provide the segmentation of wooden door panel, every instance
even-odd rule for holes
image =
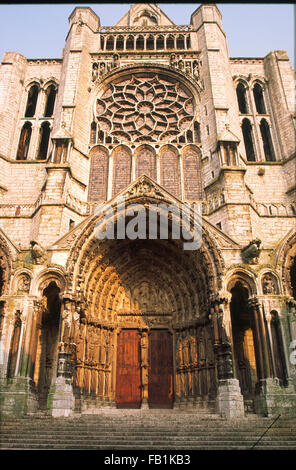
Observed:
[[[141,380],[140,357],[140,335],[137,330],[122,330],[118,336],[117,353],[117,363],[116,386],[116,403],[119,408],[135,408],[140,407],[141,401]]]
[[[173,364],[172,335],[166,330],[151,330],[149,337],[149,368],[148,401],[150,407],[161,408],[170,408],[173,404]]]

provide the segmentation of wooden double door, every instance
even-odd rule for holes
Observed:
[[[172,336],[168,330],[151,330],[148,336],[148,363],[146,366],[148,370],[148,384],[143,383],[143,361],[143,355],[141,349],[141,334],[138,330],[132,329],[123,329],[118,336],[117,351],[116,395],[117,408],[139,408],[143,400],[144,392],[144,388],[148,386],[148,403],[150,408],[171,408],[173,404],[173,345]]]

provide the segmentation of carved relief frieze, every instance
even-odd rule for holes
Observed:
[[[172,323],[172,316],[169,314],[163,314],[156,315],[155,313],[149,314],[142,314],[140,311],[138,314],[134,313],[133,314],[127,312],[127,313],[117,313],[117,319],[119,327],[123,328],[139,328],[139,329],[147,327],[150,328],[170,328]]]

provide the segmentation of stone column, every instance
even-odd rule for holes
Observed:
[[[75,400],[72,386],[74,365],[73,362],[73,351],[70,345],[72,345],[71,333],[75,330],[74,323],[78,321],[77,317],[77,313],[75,309],[75,303],[70,301],[69,299],[64,299],[61,309],[61,319],[59,337],[59,348],[58,357],[57,376],[53,385],[52,385],[48,396],[47,407],[53,417],[65,417],[70,416],[74,413]]]
[[[28,307],[27,303],[22,296],[21,301],[24,311],[17,310],[13,318],[13,327],[11,331],[11,337],[10,341],[14,351],[7,350],[8,356],[8,369],[5,374],[9,377],[8,381],[3,379],[3,387],[1,387],[0,398],[2,413],[14,416],[22,416],[30,412],[34,413],[37,409],[37,400],[35,391],[32,380],[27,374],[29,336],[30,334],[30,324],[32,317],[32,313]],[[18,324],[19,332],[18,337],[14,339],[14,329]],[[14,358],[11,364],[9,357],[12,351]]]
[[[259,377],[259,393],[256,395],[255,406],[256,413],[266,416],[275,416],[279,414],[283,415],[294,416],[296,415],[296,395],[294,387],[291,385],[287,387],[281,387],[277,378],[272,377],[272,366],[268,348],[270,340],[268,336],[268,332],[265,327],[264,314],[262,306],[257,298],[249,299],[253,309],[256,325],[257,340],[259,343],[258,347],[260,372]]]
[[[0,301],[0,380],[1,382],[1,378],[5,375],[5,351],[3,334],[5,314],[5,303],[4,301]]]
[[[222,296],[218,295],[212,303],[210,316],[213,324],[214,332],[214,347],[216,354],[218,366],[218,386],[217,407],[221,416],[228,418],[237,418],[244,417],[244,403],[238,379],[234,377],[233,365],[234,361],[233,357],[232,346],[226,331],[224,321],[224,304],[227,303],[227,299]]]

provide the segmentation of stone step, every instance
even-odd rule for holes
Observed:
[[[253,443],[247,444],[242,443],[238,444],[230,444],[228,441],[214,442],[210,441],[194,445],[188,444],[179,445],[175,443],[171,443],[166,445],[160,446],[159,443],[152,443],[146,442],[145,444],[141,445],[130,442],[131,443],[119,444],[116,442],[103,445],[98,444],[94,445],[84,444],[79,443],[76,445],[71,444],[67,445],[63,444],[22,444],[11,444],[1,445],[1,450],[21,450],[19,449],[28,450],[108,450],[112,451],[117,450],[140,450],[144,451],[149,450],[183,450],[187,451],[192,450],[251,450],[253,446]],[[295,445],[291,446],[284,443],[271,443],[268,445],[265,443],[260,443],[254,448],[262,450],[295,450]]]
[[[176,413],[143,413],[128,412],[122,413],[117,410],[103,413],[99,415],[82,415],[69,418],[60,418],[54,419],[42,414],[38,419],[30,417],[16,420],[6,419],[2,420],[0,430],[0,449],[16,450],[20,449],[35,450],[51,449],[86,450],[172,450],[225,450],[229,449],[248,450],[254,446],[259,449],[296,450],[296,420],[278,419],[272,428],[268,429],[274,420],[270,418],[255,417],[229,421],[216,416],[208,417],[192,416],[188,419],[188,414]]]
[[[212,433],[201,432],[192,434],[193,433],[182,432],[178,433],[168,432],[165,434],[156,430],[155,432],[151,431],[141,434],[133,431],[125,432],[99,432],[89,433],[85,432],[81,433],[61,433],[42,432],[37,433],[9,432],[5,433],[1,431],[1,439],[8,438],[25,439],[29,438],[32,439],[36,439],[40,438],[47,439],[53,436],[55,440],[60,438],[67,439],[94,439],[109,438],[109,437],[121,439],[133,438],[144,439],[151,436],[162,439],[181,439],[179,438],[188,439],[202,439],[210,435],[212,438],[229,438],[238,439],[251,437],[254,438],[262,434],[255,430],[247,432],[233,433],[218,433],[220,432]],[[284,439],[296,438],[296,437],[291,434],[287,435],[282,435],[277,433],[272,435],[273,438]]]
[[[232,436],[231,440],[224,436],[205,436],[202,438],[196,439],[172,438],[174,439],[165,438],[161,439],[156,436],[150,436],[140,439],[135,436],[127,439],[123,438],[115,438],[111,436],[107,438],[67,439],[45,439],[41,437],[31,438],[1,438],[1,447],[7,444],[21,444],[29,446],[31,445],[48,444],[46,445],[57,444],[66,446],[71,445],[103,445],[113,443],[115,443],[119,445],[129,443],[136,443],[137,445],[151,443],[161,445],[177,444],[190,445],[196,445],[207,444],[207,442],[217,442],[222,443],[224,442],[233,445],[241,444],[242,445],[252,445],[258,441],[258,436],[250,436],[242,438]],[[264,445],[279,445],[296,446],[296,438],[286,439],[276,439],[263,437],[263,441]]]

